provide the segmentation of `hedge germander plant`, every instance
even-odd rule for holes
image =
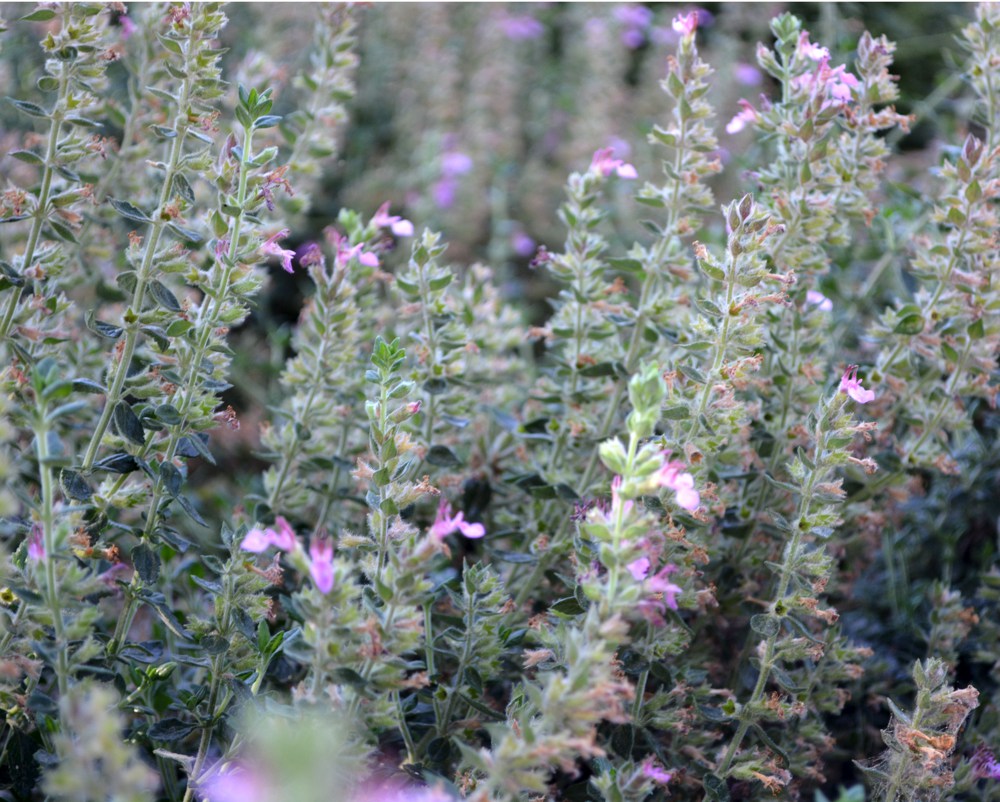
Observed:
[[[886,567],[900,596],[893,539],[952,492],[974,493],[997,479],[980,467],[996,441],[1000,154],[1000,8],[984,3],[961,34],[971,109],[966,139],[943,151],[932,197],[908,200],[908,219],[891,212],[887,132],[912,121],[894,110],[893,42],[864,32],[852,63],[839,65],[791,13],[776,18],[756,57],[772,84],[722,125],[708,99],[713,72],[697,51],[697,12],[676,16],[677,51],[665,64],[663,118],[648,137],[663,159],[662,177],[645,176],[607,147],[570,177],[562,209],[566,243],[533,259],[560,286],[545,324],[529,327],[486,266],[451,267],[442,238],[381,207],[370,216],[343,209],[319,242],[285,248],[337,138],[353,88],[356,9],[317,9],[315,45],[287,95],[223,81],[219,36],[228,21],[220,4],[44,4],[6,25],[37,31],[45,62],[33,95],[8,100],[24,123],[3,163],[0,341],[2,348],[0,651],[0,795],[11,800],[598,800],[799,798],[833,782],[856,783],[842,799],[1000,798],[995,748],[998,667],[996,546],[982,552],[973,608],[943,574],[930,591],[931,616],[898,657],[865,621],[865,580]],[[246,391],[269,402],[259,441],[260,476],[242,466],[214,506],[206,485],[223,434],[241,424],[229,400],[235,338],[268,280],[265,265],[307,275],[313,287],[289,340],[290,355],[275,384]],[[718,206],[712,193],[722,127],[754,157],[743,196]],[[877,287],[852,260],[908,223],[915,232],[878,262],[906,279],[888,305],[861,296]],[[631,213],[648,216],[649,237],[626,248],[614,236],[607,193],[637,186]],[[886,723],[881,746],[850,721],[864,715],[869,730]],[[889,708],[864,712],[865,687]]]

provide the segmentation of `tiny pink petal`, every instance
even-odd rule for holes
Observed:
[[[636,581],[642,581],[648,574],[650,567],[650,561],[648,557],[641,557],[626,565],[626,567]]]
[[[313,540],[310,549],[310,575],[317,588],[321,593],[326,594],[332,590],[334,583],[333,550],[332,545],[326,538],[318,538]]]
[[[277,516],[275,522],[276,529],[271,529],[267,530],[273,545],[284,551],[291,551],[295,550],[297,543],[294,530],[288,522],[283,516]]]
[[[272,545],[272,540],[267,531],[255,528],[248,531],[240,545],[240,549],[254,553],[262,553]]]

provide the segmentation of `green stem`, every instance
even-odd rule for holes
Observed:
[[[183,152],[183,145],[188,129],[187,109],[190,86],[189,78],[184,78],[178,98],[178,111],[173,125],[177,135],[173,140],[160,194],[147,237],[142,263],[136,274],[136,281],[131,304],[125,315],[126,329],[123,350],[114,368],[113,378],[106,398],[106,402],[87,448],[82,464],[83,472],[89,472],[94,464],[104,435],[109,425],[115,408],[122,398],[122,392],[139,337],[138,318],[141,312],[147,286],[152,277],[151,273],[160,237],[168,221],[163,217],[162,212],[170,196],[174,177],[177,172]],[[191,46],[189,41],[185,51],[184,69],[186,74],[189,67],[187,57]]]

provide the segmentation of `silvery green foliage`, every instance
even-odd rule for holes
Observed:
[[[811,794],[825,782],[835,750],[859,752],[837,723],[867,667],[888,659],[854,608],[878,547],[894,572],[893,533],[910,532],[922,544],[946,540],[953,492],[980,499],[993,487],[988,420],[997,395],[997,231],[1000,26],[995,5],[983,5],[962,33],[976,130],[944,155],[921,234],[905,245],[910,291],[875,314],[845,264],[892,227],[883,215],[888,129],[910,123],[893,109],[892,42],[862,33],[852,64],[841,64],[789,13],[775,19],[757,60],[775,83],[725,125],[759,161],[735,196],[717,207],[708,183],[722,168],[696,11],[672,20],[674,51],[663,68],[661,121],[648,135],[663,174],[652,180],[610,147],[575,161],[559,214],[567,233],[559,252],[540,249],[532,263],[558,284],[545,322],[528,328],[498,270],[454,264],[444,236],[380,209],[338,212],[319,243],[284,247],[338,146],[355,75],[355,9],[323,8],[291,102],[272,87],[227,86],[219,41],[227,21],[221,4],[153,4],[132,9],[73,3],[30,10],[16,25],[37,26],[45,63],[37,98],[14,101],[26,124],[2,200],[0,464],[2,780],[17,799],[278,799],[334,793],[346,802],[588,800],[730,799]],[[988,800],[993,758],[962,745],[960,728],[976,705],[976,688],[952,689],[949,673],[967,669],[995,698],[997,571],[910,585],[890,574],[892,603],[927,604],[911,714],[892,703],[886,753],[863,767],[879,800],[940,798],[953,787]],[[280,375],[253,395],[269,399],[253,464],[211,481],[203,478],[241,421],[221,399],[241,377],[230,330],[245,323],[267,281],[262,265],[271,260],[309,285]],[[499,128],[524,66],[502,58],[504,29],[522,36],[513,52],[542,52],[536,21],[499,8],[455,13],[480,27],[491,71],[473,70],[468,111],[503,160],[517,151]],[[437,124],[412,134],[419,168],[462,174],[461,154]],[[406,33],[422,54],[450,30],[438,8],[424,9],[425,29]],[[650,8],[626,5],[615,11],[620,26],[649,33]],[[646,220],[646,236],[627,243],[611,207]],[[870,687],[904,699],[908,682],[880,667]],[[570,28],[611,52],[610,40],[572,11]],[[992,737],[994,711],[970,723],[972,746]],[[455,82],[463,65],[450,53],[441,66],[413,65]],[[249,58],[248,74],[277,74],[266,53]],[[589,86],[608,85],[609,66],[588,71]],[[589,121],[595,131],[608,127],[605,107]],[[90,136],[99,123],[119,139]]]

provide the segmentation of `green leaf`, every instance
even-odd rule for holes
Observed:
[[[690,408],[686,405],[676,405],[678,406],[667,407],[661,411],[661,418],[669,420],[683,420],[690,417]]]
[[[52,19],[56,16],[56,12],[53,10],[45,8],[39,8],[34,11],[20,18],[19,21],[48,21]]]
[[[766,614],[758,614],[751,617],[750,621],[751,629],[764,637],[772,637],[777,634],[780,629],[780,621],[777,616]]]
[[[118,402],[113,413],[112,420],[115,428],[119,435],[138,445],[145,445],[144,431],[141,423],[129,404],[124,400]]]
[[[703,784],[707,797],[715,802],[729,802],[730,796],[727,784],[724,780],[713,774],[709,773],[704,776]]]
[[[147,732],[148,737],[153,740],[167,742],[172,742],[181,740],[196,730],[194,725],[175,718],[165,718],[152,725]]]
[[[109,202],[116,212],[130,221],[140,223],[152,223],[151,218],[143,211],[129,202],[112,198],[109,198]]]
[[[549,611],[558,615],[565,616],[575,616],[587,612],[575,596],[571,596],[558,600],[549,607]]]
[[[20,110],[31,116],[41,118],[48,118],[50,114],[41,107],[36,104],[25,101],[8,98],[10,103]]]
[[[139,469],[139,464],[136,457],[126,452],[116,452],[94,463],[94,470],[103,470],[111,473],[122,474],[127,474]]]
[[[908,335],[915,335],[920,333],[923,329],[925,324],[921,314],[912,314],[906,316],[899,320],[893,330],[896,333]]]
[[[72,387],[74,391],[79,392],[95,394],[107,394],[107,388],[97,382],[90,379],[82,378],[72,380]]]
[[[433,445],[429,450],[426,457],[426,461],[431,465],[447,468],[460,467],[463,463],[451,449],[445,446],[437,445]]]
[[[86,501],[90,499],[92,495],[92,489],[79,473],[67,469],[63,469],[60,474],[60,483],[66,496],[75,500],[82,501]]]
[[[157,280],[152,280],[149,285],[149,292],[159,305],[171,311],[177,312],[181,311],[181,306],[171,291],[161,282]]]
[[[969,325],[968,329],[968,333],[971,338],[975,340],[982,339],[985,335],[985,331],[983,319],[979,318]]]
[[[197,246],[204,242],[204,237],[198,232],[192,229],[179,226],[175,223],[171,222],[166,226],[170,232],[186,243]]]
[[[143,582],[147,584],[151,584],[155,583],[159,575],[160,569],[160,559],[158,554],[151,546],[146,543],[141,543],[133,548],[131,552],[132,561],[136,571]]]
[[[44,166],[44,160],[37,154],[28,150],[13,150],[8,155],[28,164],[39,166]]]

